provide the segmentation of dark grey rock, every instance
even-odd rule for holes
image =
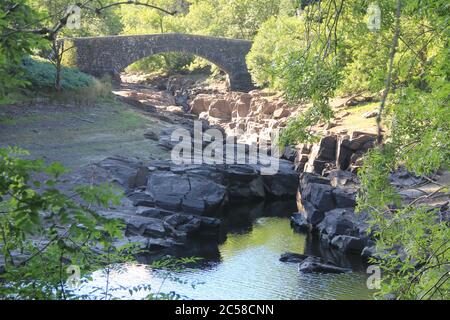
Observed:
[[[334,203],[335,201],[336,208],[348,208],[355,207],[356,203],[356,193],[347,191],[341,188],[335,188],[333,191]]]
[[[128,198],[133,201],[133,205],[136,206],[152,207],[155,205],[155,201],[153,197],[149,194],[145,192],[140,192],[138,191],[128,195]]]
[[[296,213],[291,216],[291,224],[294,228],[296,230],[302,232],[307,232],[311,231],[311,225],[307,220],[304,213]]]
[[[156,205],[161,208],[173,211],[178,211],[185,210],[189,213],[203,214],[217,209],[223,204],[226,197],[226,188],[204,177],[186,174],[176,174],[172,172],[164,172],[157,171],[150,174],[147,191],[154,197]]]
[[[310,202],[304,202],[303,205],[303,209],[306,215],[307,219],[308,222],[313,226],[317,226],[324,218],[325,214],[324,212],[319,210],[313,206]]]
[[[317,155],[317,159],[320,160],[332,161],[334,162],[336,158],[336,149],[337,137],[334,135],[329,135],[331,136],[326,136],[322,138],[319,144],[319,150]]]
[[[285,252],[287,253],[282,254],[280,258],[279,257],[279,261],[283,262],[298,263],[302,262],[309,257],[309,255],[303,254],[294,253],[290,252]]]
[[[145,217],[156,218],[160,219],[166,215],[162,212],[169,212],[167,211],[162,211],[161,209],[148,207],[137,207],[136,214],[137,215]]]
[[[308,273],[329,273],[338,274],[351,272],[351,269],[343,268],[330,264],[324,263],[317,261],[317,259],[312,259],[308,258],[299,264],[298,268],[299,272]]]
[[[345,170],[350,166],[351,162],[351,158],[354,152],[355,151],[351,149],[350,145],[350,141],[348,137],[346,137],[339,141],[338,141],[337,145],[336,156],[336,165],[338,169]]]
[[[298,186],[298,178],[294,170],[291,172],[280,172],[274,175],[264,175],[263,177],[265,193],[270,195],[274,197],[284,197],[293,196],[296,194]]]
[[[327,238],[331,240],[333,238],[338,235],[348,235],[355,236],[359,234],[358,230],[356,228],[355,224],[356,218],[352,208],[348,208],[346,209],[335,209],[325,213],[325,216],[322,222],[318,225],[318,229],[321,235],[326,235]]]
[[[193,215],[179,214],[174,214],[167,217],[163,220],[177,230],[186,233],[187,236],[190,236],[194,234],[207,233],[211,231],[211,229],[217,229],[220,225],[220,220],[215,218],[202,217]]]
[[[300,188],[301,188],[309,184],[314,183],[319,184],[330,185],[330,180],[326,178],[322,177],[312,173],[306,172],[305,172],[300,175]]]
[[[361,150],[366,143],[370,142],[374,142],[376,141],[377,135],[364,132],[360,132],[354,131],[351,139],[349,142],[349,148],[353,150],[353,151],[357,151]]]
[[[283,153],[281,158],[289,161],[294,162],[297,156],[297,151],[295,147],[293,146],[288,146],[284,148]]]
[[[134,179],[136,172],[141,165],[141,162],[135,159],[119,157],[110,157],[103,160],[96,164],[99,167],[104,169],[108,171],[110,176],[112,177],[111,182],[115,182],[121,186],[126,189],[134,187]]]
[[[157,141],[159,140],[159,136],[154,132],[153,131],[149,131],[145,133],[144,132],[144,136],[147,140],[148,139],[152,140]]]
[[[364,247],[364,241],[361,239],[356,237],[343,235],[339,235],[332,238],[331,245],[336,248],[340,251],[347,254],[350,253],[360,254]]]
[[[373,244],[372,246],[368,246],[364,247],[361,253],[361,257],[362,256],[366,258],[375,258],[376,256],[376,248]]]
[[[320,211],[325,212],[331,210],[335,207],[333,193],[333,188],[329,185],[314,183],[310,183],[302,188],[301,194],[302,202],[306,201],[309,202],[316,208]]]

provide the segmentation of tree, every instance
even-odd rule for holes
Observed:
[[[16,87],[25,85],[24,81],[19,78],[21,71],[19,64],[22,58],[31,52],[32,48],[43,46],[43,40],[38,35],[31,33],[12,32],[12,30],[18,26],[24,26],[31,23],[37,22],[39,15],[23,0],[19,1],[2,1],[0,5],[0,98],[4,96],[7,92]]]
[[[56,75],[55,88],[60,91],[60,66],[62,57],[64,50],[60,51],[63,45],[57,43],[58,37],[62,34],[66,36],[75,35],[80,35],[79,31],[73,31],[69,32],[65,29],[68,19],[72,13],[67,10],[67,2],[62,0],[45,0],[44,2],[32,0],[9,0],[2,3],[0,10],[0,14],[4,17],[0,25],[1,36],[0,39],[2,45],[0,53],[0,75],[4,78],[10,78],[8,87],[12,87],[25,84],[16,77],[11,77],[12,72],[7,70],[13,68],[17,69],[22,58],[36,48],[50,48],[53,52],[51,55],[55,68]],[[130,4],[136,6],[148,7],[166,14],[173,15],[176,13],[157,6],[147,1],[109,1],[86,0],[78,4],[79,8],[87,13],[87,17],[92,21],[94,15],[98,16],[111,9],[123,5]],[[0,88],[4,93],[6,88]]]
[[[294,102],[312,102],[312,106],[297,117],[290,120],[280,136],[280,144],[293,144],[316,139],[316,134],[310,128],[317,123],[324,122],[333,117],[327,100],[335,94],[364,93],[380,99],[380,110],[377,121],[379,130],[378,146],[364,157],[364,165],[358,174],[361,184],[357,207],[369,213],[376,240],[377,253],[381,260],[372,262],[380,265],[385,275],[382,279],[381,298],[389,293],[400,299],[448,299],[449,285],[448,267],[450,263],[450,235],[447,221],[439,216],[439,212],[426,203],[440,192],[448,193],[449,185],[440,185],[437,191],[426,195],[411,203],[400,203],[396,189],[390,184],[389,173],[403,167],[417,175],[433,182],[432,176],[438,169],[448,170],[450,163],[449,141],[450,137],[448,102],[450,94],[449,79],[448,38],[450,31],[448,17],[448,4],[444,1],[377,1],[382,13],[381,29],[371,31],[367,26],[367,2],[329,0],[302,2],[299,20],[294,32],[279,31],[288,25],[286,18],[273,19],[260,29],[249,57],[252,75],[262,84],[282,90],[287,98]],[[386,129],[383,137],[381,129]]]

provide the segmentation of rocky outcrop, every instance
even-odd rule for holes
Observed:
[[[290,146],[288,150],[283,153],[283,157],[287,159],[294,159],[297,171],[302,172],[309,172],[321,175],[327,175],[329,171],[335,168],[343,170],[347,170],[356,171],[359,167],[361,163],[360,158],[371,148],[373,148],[376,138],[375,134],[357,131],[353,131],[350,135],[346,134],[336,134],[326,135],[316,144],[300,144],[297,146]]]
[[[354,211],[358,180],[351,172],[336,169],[331,171],[327,177],[323,177],[316,174],[304,172],[300,176],[300,182],[297,197],[297,204],[300,211],[292,216],[291,222],[296,229],[300,231],[312,231],[318,233],[322,243],[345,254],[356,254],[360,255],[365,247],[369,244],[369,237],[367,233],[368,225],[366,222],[367,217],[364,213],[356,214]]]
[[[241,93],[235,92],[224,94],[198,94],[190,103],[190,112],[199,116],[200,119],[207,120],[209,123],[219,125],[224,129],[227,136],[238,136],[241,143],[249,143],[253,141],[255,134],[265,134],[269,137],[272,130],[284,126],[288,117],[298,112],[293,107],[289,107],[283,99],[275,95],[269,96],[265,96],[264,92],[254,90],[248,93]]]
[[[227,204],[233,202],[257,200],[268,197],[279,198],[294,196],[297,191],[298,181],[296,173],[290,164],[286,163],[280,165],[279,170],[276,174],[262,176],[260,171],[261,167],[257,165],[234,164],[230,165],[209,165],[205,164],[193,165],[175,165],[169,161],[152,161],[140,167],[136,172],[130,186],[133,190],[132,197],[140,206],[145,201],[148,205],[167,210],[206,215],[216,212]]]
[[[211,237],[217,239],[222,221],[224,210],[235,203],[257,201],[269,198],[291,198],[295,196],[298,186],[297,174],[291,163],[287,162],[280,166],[278,173],[272,176],[262,176],[258,165],[208,165],[204,164],[194,165],[176,165],[167,160],[142,161],[120,157],[104,159],[89,170],[95,170],[96,182],[110,182],[119,184],[126,192],[126,196],[121,205],[113,210],[100,210],[99,214],[108,218],[121,220],[125,225],[125,236],[128,241],[136,242],[148,253],[162,252],[173,253],[177,250],[183,250],[189,241],[198,237]]]

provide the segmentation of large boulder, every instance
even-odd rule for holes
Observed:
[[[338,274],[351,272],[351,269],[343,268],[333,265],[325,263],[320,262],[316,259],[312,258],[307,258],[300,263],[298,267],[299,272],[308,273],[329,273]]]
[[[237,102],[235,106],[237,113],[236,115],[239,117],[243,118],[247,116],[249,112],[250,108],[249,104],[248,104],[241,102]]]
[[[333,195],[333,188],[328,185],[315,183],[311,183],[302,188],[301,194],[302,201],[308,202],[313,206],[320,211],[325,212],[331,210],[335,207]]]
[[[152,207],[155,205],[155,201],[152,195],[144,191],[141,191],[137,190],[132,192],[127,195],[130,200],[132,200],[134,206],[137,206]]]
[[[151,173],[148,180],[147,192],[155,199],[156,206],[165,209],[173,211],[182,211],[198,214],[205,214],[210,213],[223,205],[226,197],[226,187],[204,177],[186,174],[177,174],[170,171],[157,171]]]
[[[333,189],[330,185],[330,181],[328,179],[309,173],[302,173],[300,176],[300,182],[297,194],[297,202],[299,211],[301,211],[307,219],[308,222],[314,226],[321,222],[324,216],[324,212],[334,208],[334,202],[332,193]]]
[[[174,214],[165,218],[164,221],[177,231],[186,233],[186,236],[189,237],[195,235],[215,233],[217,228],[220,226],[220,220],[215,218],[203,217],[193,215],[179,214]]]
[[[350,139],[348,135],[344,135],[339,137],[337,142],[336,157],[336,166],[338,169],[345,170],[350,166],[351,162],[351,158],[354,152],[355,151],[351,149],[350,144]]]
[[[268,115],[272,115],[274,112],[276,108],[276,106],[272,103],[266,100],[264,100],[262,105],[261,110],[262,114]]]
[[[326,136],[322,138],[319,144],[319,150],[318,148],[317,158],[321,160],[335,161],[336,157],[336,150],[337,136],[333,135],[329,135],[331,136]]]
[[[354,131],[351,136],[348,147],[354,151],[365,151],[372,146],[373,148],[373,143],[375,142],[377,138],[376,134],[367,133],[367,132]]]
[[[334,200],[336,208],[346,208],[355,207],[356,203],[356,193],[345,189],[339,188],[335,188],[332,193],[333,193]]]
[[[324,212],[319,210],[312,205],[312,204],[308,202],[304,202],[301,208],[304,210],[300,211],[303,213],[309,223],[314,227],[315,227],[323,220],[324,216]]]
[[[278,170],[275,174],[262,175],[264,183],[265,193],[273,197],[288,197],[296,195],[299,183],[297,174],[292,163],[286,160],[282,160],[274,159],[274,161],[279,161],[279,165]]]
[[[264,186],[264,182],[258,170],[254,166],[233,164],[234,165],[229,165],[224,168],[223,173],[229,196],[232,201],[239,201],[243,200],[246,201],[264,198],[266,194]]]
[[[360,254],[364,247],[364,241],[360,238],[351,236],[343,235],[338,235],[332,239],[331,244],[334,247],[345,254],[352,253]]]
[[[209,116],[225,120],[231,120],[232,109],[229,102],[225,99],[216,99],[210,104],[208,114],[209,112]]]
[[[136,172],[143,164],[139,161],[134,159],[122,157],[114,156],[116,157],[110,157],[103,160],[96,164],[96,166],[108,171],[110,177],[111,177],[109,182],[114,182],[126,189],[134,187],[134,179]]]
[[[103,216],[110,219],[117,219],[122,221],[125,225],[125,236],[139,236],[152,237],[159,238],[169,236],[173,236],[172,231],[165,222],[159,219],[135,215],[131,214],[106,211],[99,211],[98,213]]]
[[[297,157],[297,151],[295,147],[290,146],[286,146],[283,151],[282,156],[281,154],[282,159],[285,159],[289,161],[294,162]]]
[[[357,219],[354,213],[353,208],[347,208],[345,209],[335,209],[325,213],[325,217],[322,221],[317,227],[320,233],[321,237],[330,240],[339,235],[358,236],[359,234]]]

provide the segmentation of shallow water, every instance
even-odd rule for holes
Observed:
[[[140,285],[150,285],[153,293],[159,292],[167,293],[174,291],[185,299],[254,299],[258,300],[271,299],[370,299],[373,292],[369,291],[366,286],[367,274],[357,271],[347,274],[306,274],[297,272],[297,263],[284,263],[279,261],[280,255],[285,252],[310,253],[314,250],[314,241],[309,239],[303,234],[296,233],[291,229],[288,218],[282,217],[260,217],[255,219],[250,227],[236,232],[229,232],[225,241],[218,246],[219,258],[214,261],[207,261],[197,268],[190,268],[174,273],[167,277],[167,273],[151,269],[144,265],[123,265],[120,271],[111,271],[109,279],[109,293],[116,298],[144,298],[149,292],[145,290],[130,295],[128,290],[132,287]],[[105,275],[100,271],[93,274],[93,279],[79,293],[88,293],[94,286],[105,287]]]

